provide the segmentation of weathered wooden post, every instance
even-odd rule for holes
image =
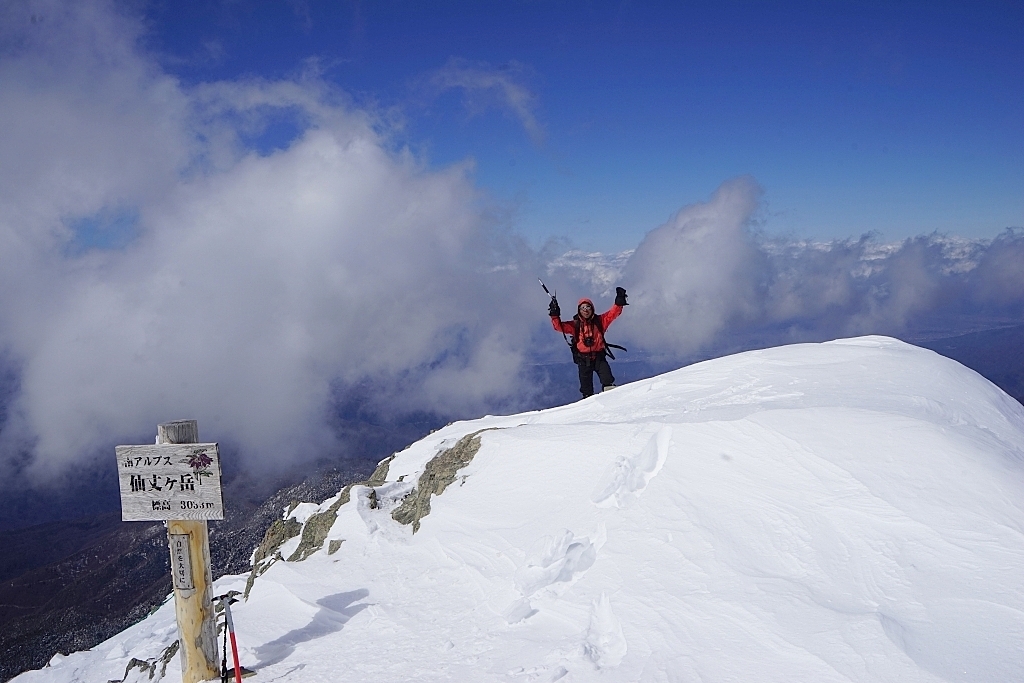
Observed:
[[[146,446],[117,446],[117,450],[123,521],[164,520],[167,526],[170,551],[172,580],[178,629],[183,683],[197,683],[219,677],[216,617],[212,602],[212,580],[207,519],[223,519],[218,445],[214,443],[198,444],[198,428],[196,420],[183,420],[158,425],[157,444]]]

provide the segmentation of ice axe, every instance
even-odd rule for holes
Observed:
[[[557,305],[557,300],[556,295],[551,293],[541,279],[538,276],[538,281],[539,281],[543,289],[551,298]],[[564,331],[562,331],[563,337],[570,348],[571,349],[573,345]]]
[[[228,593],[214,598],[219,601],[223,607],[225,616],[225,627],[223,653],[222,659],[221,682],[228,683],[229,679],[229,673],[227,667],[227,641],[230,636],[230,640],[234,667],[234,675],[235,683],[241,683],[242,679],[242,669],[239,664],[238,651],[233,621],[230,608],[230,604],[237,602],[231,593]]]

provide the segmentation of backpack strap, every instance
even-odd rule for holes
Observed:
[[[574,333],[571,339],[571,346],[573,353],[574,362],[578,362],[577,357],[583,355],[579,353],[576,345],[579,338],[581,327],[581,321],[578,314],[573,317],[574,327]],[[610,349],[615,348],[624,351],[628,351],[625,347],[618,345],[609,343],[606,338],[604,339],[605,347],[604,351],[612,360],[616,360],[616,358]],[[593,317],[593,324],[601,333],[604,338],[604,329],[603,324],[600,316],[595,313]]]

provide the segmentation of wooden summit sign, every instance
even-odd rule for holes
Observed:
[[[218,445],[214,443],[166,444],[117,446],[115,450],[118,466],[123,521],[206,520],[220,520],[224,518]]]
[[[212,601],[212,581],[207,521],[224,519],[219,453],[217,443],[198,443],[198,426],[196,420],[181,420],[157,425],[157,444],[120,446],[115,447],[124,521],[164,521],[167,527],[183,683],[200,683],[219,677],[216,616]]]

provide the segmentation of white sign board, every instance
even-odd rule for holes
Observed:
[[[199,444],[170,444],[117,446],[115,450],[118,466],[123,521],[198,520],[220,520],[224,517],[221,490],[221,476],[218,445],[214,443]]]

